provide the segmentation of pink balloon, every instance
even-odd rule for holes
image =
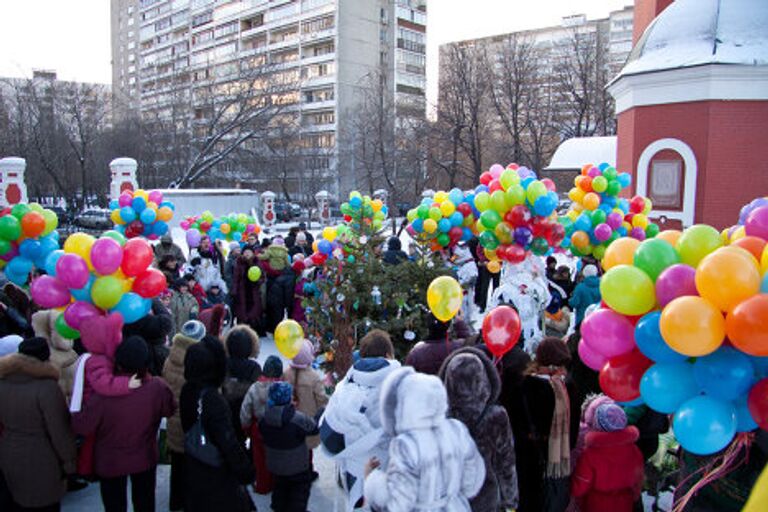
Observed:
[[[544,184],[548,191],[556,191],[556,184],[551,179],[547,178],[544,178],[540,181]]]
[[[696,272],[693,267],[683,264],[676,264],[669,267],[662,272],[657,279],[655,287],[657,300],[661,308],[663,308],[674,299],[684,296],[699,296],[694,279]]]
[[[153,202],[158,205],[162,202],[163,196],[162,192],[158,190],[154,190],[150,192],[149,191],[148,197],[149,201]]]
[[[96,272],[101,275],[108,275],[112,274],[118,270],[122,262],[123,250],[119,243],[115,240],[111,238],[101,238],[94,243],[91,249],[91,262]],[[72,326],[71,322],[69,325]]]
[[[613,212],[608,215],[606,222],[613,230],[617,229],[621,227],[623,220],[623,216],[617,212]]]
[[[493,164],[490,169],[489,171],[492,177],[495,179],[499,178],[502,173],[505,169],[502,165],[498,164]]]
[[[132,204],[132,198],[129,194],[125,193],[124,193],[119,196],[118,201],[120,207],[131,206]]]
[[[606,223],[602,223],[597,225],[594,229],[594,235],[596,239],[602,242],[608,240],[611,236],[613,231],[610,226]]]
[[[584,339],[579,341],[578,348],[578,353],[580,358],[585,365],[593,370],[598,371],[604,366],[608,359],[605,356],[594,351],[585,343]]]
[[[599,309],[586,317],[581,326],[582,339],[594,352],[610,358],[630,352],[635,345],[633,324],[628,318],[610,309]]]
[[[60,257],[56,264],[56,277],[70,289],[79,289],[84,287],[88,282],[90,276],[90,272],[87,264],[83,258],[75,254],[67,253]]]
[[[30,288],[31,297],[41,308],[48,309],[62,307],[70,303],[70,293],[66,285],[60,279],[47,275],[43,275],[32,282]]]
[[[754,209],[747,217],[745,224],[745,231],[748,236],[755,236],[763,239],[768,240],[768,206],[762,206]]]
[[[69,326],[77,330],[80,329],[81,322],[89,318],[101,316],[102,312],[97,307],[90,303],[83,301],[76,301],[68,306],[64,313],[64,319]]]

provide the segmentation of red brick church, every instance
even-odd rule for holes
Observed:
[[[617,169],[633,169],[635,193],[650,197],[654,204],[654,217],[667,220],[667,227],[705,223],[721,228],[735,224],[741,206],[758,196],[768,195],[768,0],[635,0],[634,48],[624,68],[607,88],[615,99],[618,124]]]

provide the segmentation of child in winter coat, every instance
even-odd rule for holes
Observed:
[[[194,296],[190,293],[188,281],[183,277],[175,283],[175,290],[171,299],[170,308],[175,324],[175,332],[180,332],[184,324],[190,320],[196,319],[199,312],[199,305]]]
[[[282,381],[283,365],[279,357],[273,355],[268,357],[264,364],[263,371],[257,382],[251,385],[243,401],[240,412],[240,420],[243,430],[249,433],[254,467],[256,471],[256,483],[254,487],[255,492],[261,494],[269,494],[274,489],[274,479],[267,467],[265,450],[258,423],[264,416],[268,400],[268,390],[272,383]]]
[[[321,376],[312,369],[311,365],[314,359],[314,345],[306,338],[299,352],[292,360],[289,367],[283,375],[283,379],[292,385],[297,401],[296,406],[299,411],[310,417],[314,417],[318,411],[324,408],[328,402],[328,397],[325,392],[325,388]],[[311,450],[320,445],[320,436],[312,436],[307,439],[307,445],[310,451],[310,461],[312,457]],[[316,474],[313,470],[313,478]]]
[[[288,250],[285,246],[284,240],[280,237],[276,237],[270,246],[265,249],[263,253],[258,255],[257,258],[261,261],[266,262],[265,269],[269,275],[279,275],[285,268],[289,266],[289,254]]]
[[[268,396],[268,403],[263,420],[258,423],[266,450],[267,467],[274,476],[275,482],[271,505],[275,512],[305,511],[309,497],[312,479],[306,436],[318,434],[317,421],[295,409],[292,404],[293,388],[288,382],[276,382],[270,385]]]
[[[389,446],[388,466],[379,468],[380,464],[375,458],[368,462],[364,487],[365,500],[376,511],[427,510],[437,512],[471,511],[469,500],[481,490],[486,477],[485,463],[465,425],[459,420],[447,418],[448,402],[444,386],[437,377],[417,373],[411,368],[405,367],[391,372],[382,386],[380,404],[381,419],[385,431],[392,439]]]
[[[581,455],[571,479],[571,493],[579,502],[580,509],[584,512],[632,512],[634,502],[639,499],[642,487],[644,462],[642,454],[635,443],[638,438],[638,432],[635,426],[627,426],[626,414],[619,406],[611,403],[603,403],[597,406],[590,426],[593,430],[586,434],[584,451]]]

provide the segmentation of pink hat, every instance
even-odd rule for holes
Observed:
[[[597,425],[596,415],[598,407],[605,404],[612,404],[616,402],[604,394],[600,394],[589,396],[583,405],[583,421],[590,429],[597,429],[596,425]]]
[[[294,368],[301,369],[308,368],[314,360],[314,347],[312,343],[305,338],[303,344],[298,354],[291,360],[290,366]]]

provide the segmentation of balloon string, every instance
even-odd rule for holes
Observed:
[[[691,499],[703,488],[714,481],[724,477],[737,469],[748,460],[749,449],[754,439],[754,433],[740,433],[725,451],[708,464],[694,472],[680,483],[678,487],[683,487],[686,483],[700,473],[703,473],[703,477],[690,488],[674,505],[672,512],[683,512]],[[746,457],[739,456],[743,449],[746,453]]]

